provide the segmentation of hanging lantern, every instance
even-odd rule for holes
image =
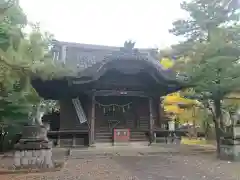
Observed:
[[[115,111],[115,106],[113,104],[113,111]]]

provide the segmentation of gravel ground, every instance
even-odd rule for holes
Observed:
[[[76,159],[70,159],[66,161],[66,165],[61,171],[41,174],[26,174],[22,175],[0,176],[0,180],[204,180],[236,180],[240,179],[240,171],[237,175],[240,165],[240,163],[232,163],[224,161],[219,161],[214,158],[213,155],[192,155],[186,156],[179,154],[174,154],[164,153],[157,156],[116,156],[108,158],[100,158]]]
[[[173,155],[165,155],[158,156],[140,157],[115,157],[113,160],[130,171],[135,176],[139,177],[139,180],[184,180],[236,180],[240,179],[240,172],[238,175],[240,163],[233,163],[222,161],[215,160],[213,156],[207,155],[209,156],[203,155],[199,156],[197,155],[193,156]]]

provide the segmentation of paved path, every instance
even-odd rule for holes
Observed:
[[[212,155],[195,155],[185,156],[178,154],[170,154],[164,153],[157,156],[117,156],[106,158],[72,159],[68,160],[65,167],[62,171],[49,173],[8,176],[0,176],[0,180],[236,180],[240,179],[240,174],[237,179],[240,163],[231,163],[223,161],[216,161]]]

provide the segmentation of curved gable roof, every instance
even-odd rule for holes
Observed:
[[[134,48],[132,49],[127,49],[123,47],[108,46],[98,45],[85,44],[65,42],[60,42],[58,41],[54,43],[59,47],[66,47],[65,61],[66,65],[68,65],[73,68],[77,68],[80,76],[86,76],[83,74],[96,73],[97,68],[98,69],[105,64],[111,61],[118,60],[129,60],[144,61],[148,64],[156,69],[160,76],[167,80],[172,81],[170,80],[176,81],[176,76],[174,72],[164,70],[159,62],[157,49],[149,49],[151,48],[141,49]]]

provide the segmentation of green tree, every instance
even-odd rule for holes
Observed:
[[[32,87],[29,80],[34,77],[39,77],[43,79],[49,79],[56,78],[73,73],[61,64],[55,64],[52,59],[51,50],[52,35],[48,33],[41,33],[39,24],[32,24],[28,23],[27,19],[20,6],[19,5],[17,0],[8,0],[10,1],[0,0],[0,121],[11,120],[27,119],[28,112],[32,110],[37,106],[43,102],[43,101],[38,95]],[[32,30],[30,34],[23,34],[23,28],[27,26],[31,26]],[[49,103],[46,100],[44,104]]]
[[[177,35],[186,37],[186,41],[175,46],[173,46],[174,51],[178,56],[183,57],[178,63],[179,74],[184,74],[187,78],[187,83],[192,87],[192,91],[188,91],[188,95],[191,94],[193,98],[196,98],[202,102],[202,104],[212,112],[213,121],[215,125],[217,146],[217,152],[220,153],[220,137],[223,130],[222,115],[221,110],[223,97],[233,90],[239,87],[240,77],[240,66],[239,62],[240,50],[238,46],[239,32],[239,28],[237,28],[236,22],[239,16],[238,12],[239,8],[239,4],[234,0],[217,0],[213,1],[207,0],[192,0],[192,1],[182,3],[181,8],[189,12],[190,18],[186,20],[179,20],[173,23],[174,27],[169,31]]]
[[[239,22],[239,7],[240,5],[238,0],[192,0],[190,1],[184,1],[181,5],[181,9],[189,13],[190,17],[187,19],[181,19],[173,22],[173,28],[169,31],[177,36],[183,36],[188,40],[185,42],[200,41],[205,41],[209,40],[211,34],[210,32],[217,27],[221,25],[231,25]]]

